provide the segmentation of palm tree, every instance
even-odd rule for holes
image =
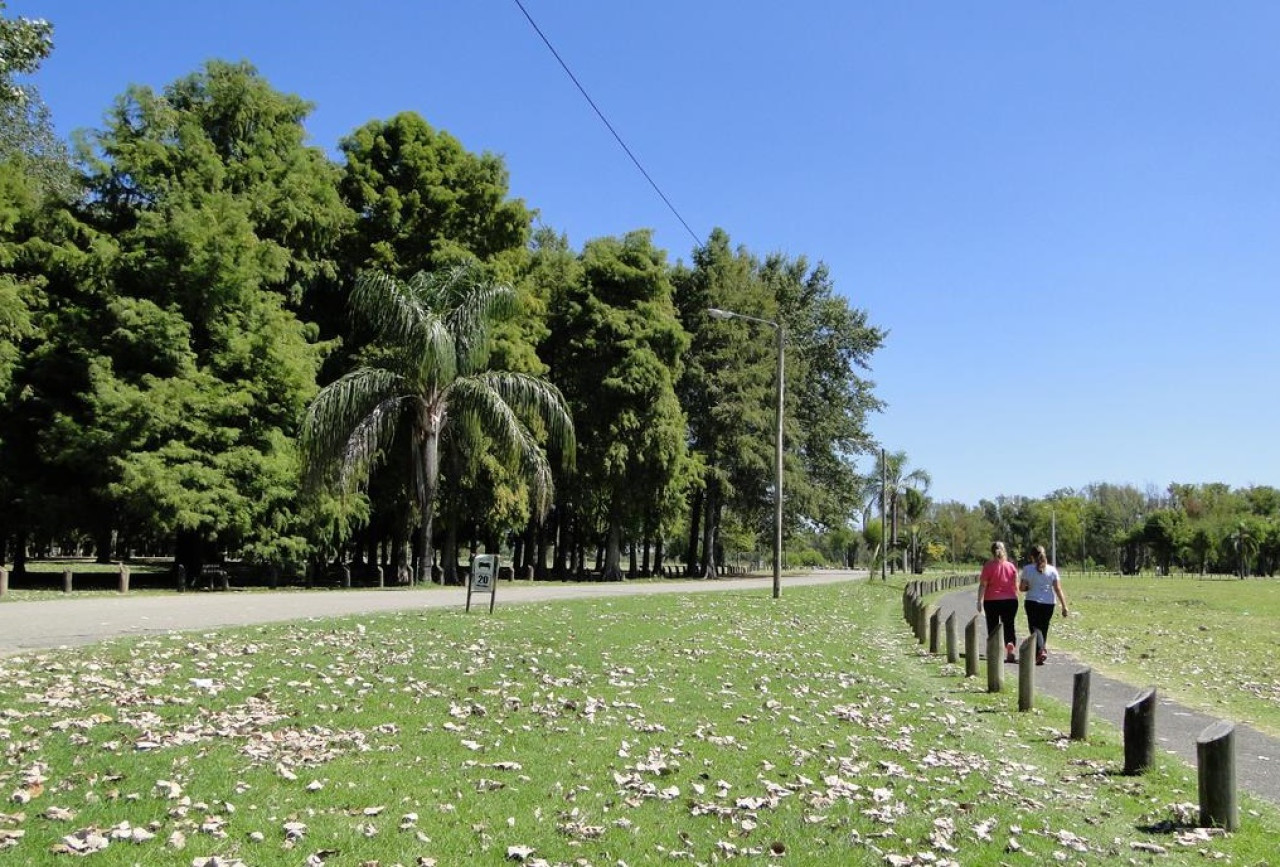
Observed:
[[[516,298],[511,288],[488,284],[475,263],[431,272],[419,272],[407,281],[373,272],[360,276],[350,297],[351,312],[371,326],[376,346],[362,365],[321,390],[308,408],[302,428],[302,446],[310,481],[349,491],[362,484],[395,448],[407,449],[412,466],[413,495],[419,511],[419,575],[428,574],[433,561],[432,526],[438,483],[442,439],[456,429],[479,429],[487,435],[495,452],[511,465],[518,465],[530,483],[536,514],[544,515],[551,501],[552,476],[548,460],[528,422],[539,418],[549,439],[561,448],[567,462],[572,461],[574,446],[572,421],[563,397],[554,385],[528,374],[488,369],[491,323],[515,310]]]
[[[907,490],[914,490],[922,494],[927,493],[932,481],[929,473],[922,469],[906,470],[909,461],[905,451],[890,453],[881,450],[874,473],[863,478],[862,491],[865,503],[864,518],[868,516],[877,504],[881,506],[882,516],[889,530],[885,541],[886,557],[890,549],[898,546],[899,517]]]

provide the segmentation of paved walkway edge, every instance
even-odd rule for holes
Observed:
[[[1090,720],[1104,720],[1122,731],[1125,708],[1145,687],[1155,686],[1157,690],[1156,734],[1158,747],[1185,760],[1195,769],[1197,762],[1196,740],[1206,727],[1223,719],[1181,705],[1164,697],[1160,682],[1135,685],[1110,678],[1093,669],[1090,679]],[[1237,788],[1280,805],[1280,742],[1243,722],[1231,720],[1235,726]],[[1074,674],[1090,666],[1071,655],[1054,650],[1050,641],[1050,652],[1045,665],[1036,668],[1036,691],[1071,705],[1073,700]],[[976,613],[975,588],[945,594],[934,601],[944,621],[954,611],[961,630]],[[1016,666],[1010,666],[1014,670],[1012,700],[1016,703]],[[1025,636],[1025,622],[1019,613],[1020,638]]]

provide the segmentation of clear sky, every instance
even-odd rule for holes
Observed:
[[[828,263],[838,291],[890,333],[869,374],[889,407],[871,423],[880,443],[933,474],[933,496],[970,503],[1004,494],[1036,497],[1101,481],[1164,489],[1171,481],[1280,485],[1280,316],[1280,3],[1250,0],[1224,4],[1185,0],[1038,2],[666,0],[522,0],[531,15],[699,240],[718,225],[758,256],[777,251]],[[504,156],[513,191],[577,247],[590,238],[650,227],[671,258],[688,260],[696,241],[648,184],[569,80],[513,0],[218,0],[62,0],[56,3],[10,0],[8,15],[46,16],[55,24],[55,50],[36,78],[60,131],[97,126],[114,98],[133,82],[160,88],[212,58],[252,61],[274,87],[312,100],[311,142],[328,149],[364,122],[412,109],[474,150]]]

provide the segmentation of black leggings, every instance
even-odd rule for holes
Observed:
[[[1025,600],[1025,609],[1028,629],[1032,634],[1039,633],[1037,641],[1037,650],[1043,650],[1047,642],[1050,622],[1054,614],[1055,608],[1054,603],[1043,603]]]
[[[988,636],[1003,624],[1004,644],[1016,644],[1015,620],[1018,608],[1018,599],[988,600],[984,602],[984,608],[986,619]]]

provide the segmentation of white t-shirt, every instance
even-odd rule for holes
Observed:
[[[1042,573],[1035,564],[1029,564],[1022,569],[1021,580],[1027,584],[1028,588],[1025,595],[1025,600],[1045,604],[1055,604],[1056,600],[1053,587],[1059,582],[1059,575],[1055,567],[1049,564]]]

